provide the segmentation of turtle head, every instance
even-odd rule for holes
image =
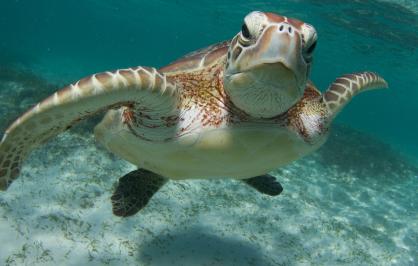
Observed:
[[[301,21],[270,13],[254,11],[246,16],[241,30],[232,40],[229,48],[224,78],[225,89],[231,100],[236,106],[252,116],[262,118],[268,118],[276,116],[286,111],[302,97],[308,79],[317,38],[316,31],[312,26]]]

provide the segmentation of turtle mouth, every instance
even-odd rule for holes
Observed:
[[[227,76],[229,76],[242,73],[250,72],[252,71],[261,69],[266,68],[270,69],[271,68],[276,68],[279,70],[280,68],[287,69],[293,72],[289,66],[285,62],[274,60],[273,59],[270,61],[266,60],[263,62],[247,66],[247,67],[239,69],[241,68],[238,68],[234,70],[236,71],[232,71],[227,74]]]
[[[234,104],[248,114],[255,117],[262,118],[270,118],[285,112],[299,100],[303,94],[303,89],[298,84],[297,76],[292,70],[281,63],[264,63],[250,69],[231,75],[225,77],[225,89]]]
[[[304,89],[299,86],[299,82],[298,77],[292,69],[284,63],[275,61],[277,62],[264,62],[257,65],[253,67],[240,71],[226,75],[227,78],[238,79],[242,80],[242,82],[248,84],[249,86],[275,90],[276,89],[283,89],[287,90],[293,94],[293,92],[297,94]]]

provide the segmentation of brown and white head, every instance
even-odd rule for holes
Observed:
[[[317,37],[316,31],[312,26],[301,21],[274,14],[255,11],[250,13],[245,17],[242,29],[232,40],[229,48],[227,61],[225,69],[224,82],[225,90],[234,104],[249,115],[260,118],[269,118],[284,113],[302,97],[310,72],[313,54],[316,45]]]

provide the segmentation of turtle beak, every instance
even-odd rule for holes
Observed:
[[[248,68],[253,68],[257,65],[276,64],[282,65],[282,67],[277,67],[278,70],[282,69],[287,73],[292,73],[296,82],[296,87],[303,91],[305,87],[308,73],[308,67],[303,57],[302,50],[302,41],[300,36],[292,25],[287,23],[281,23],[281,24],[270,26],[265,32],[260,41],[264,43],[264,45],[260,45],[259,49],[256,53],[257,60],[249,61]]]

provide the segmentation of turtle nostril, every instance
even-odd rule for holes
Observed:
[[[288,30],[289,33],[292,33],[292,27],[289,27]]]
[[[282,24],[279,29],[281,32],[283,30],[284,26]]]

